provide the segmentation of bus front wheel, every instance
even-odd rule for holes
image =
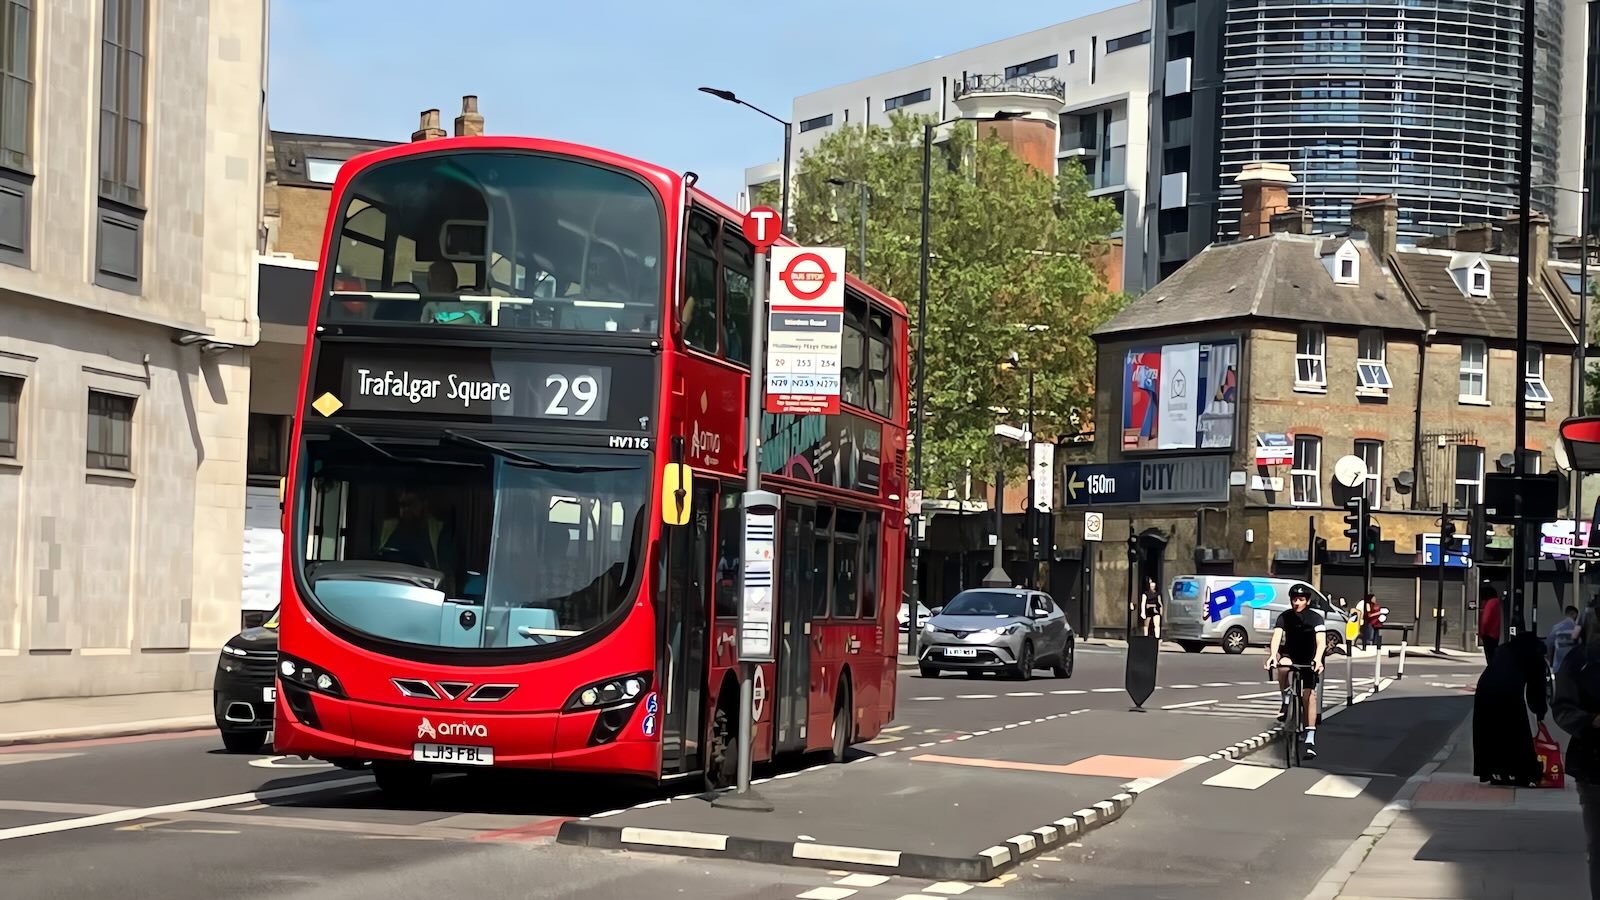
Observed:
[[[707,749],[704,774],[705,787],[709,791],[715,791],[734,785],[737,779],[737,749],[734,743],[735,727],[733,713],[726,701],[718,705],[712,721]]]
[[[374,762],[372,768],[376,783],[384,794],[399,799],[414,798],[427,792],[431,784],[433,773],[423,767],[408,763],[386,762]]]

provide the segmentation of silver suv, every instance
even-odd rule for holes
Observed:
[[[937,677],[942,670],[963,671],[973,678],[985,671],[1003,672],[1026,681],[1036,668],[1050,668],[1056,677],[1071,677],[1074,663],[1075,635],[1060,608],[1047,593],[1018,589],[982,588],[962,591],[944,607],[936,609],[921,631],[919,669],[923,677]]]

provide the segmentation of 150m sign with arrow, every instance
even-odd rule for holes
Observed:
[[[1140,465],[1136,463],[1119,463],[1070,466],[1066,467],[1063,480],[1065,501],[1067,505],[1084,505],[1139,502],[1140,496]]]

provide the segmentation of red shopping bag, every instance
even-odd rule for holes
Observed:
[[[1564,788],[1564,775],[1560,746],[1551,736],[1545,724],[1541,722],[1534,742],[1536,755],[1540,763],[1542,771],[1539,788]]]

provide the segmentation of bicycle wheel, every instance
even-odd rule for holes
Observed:
[[[1296,690],[1296,676],[1292,671],[1289,678],[1289,689],[1287,693],[1286,714],[1284,724],[1284,760],[1285,768],[1292,768],[1297,764],[1299,723],[1302,713]]]

